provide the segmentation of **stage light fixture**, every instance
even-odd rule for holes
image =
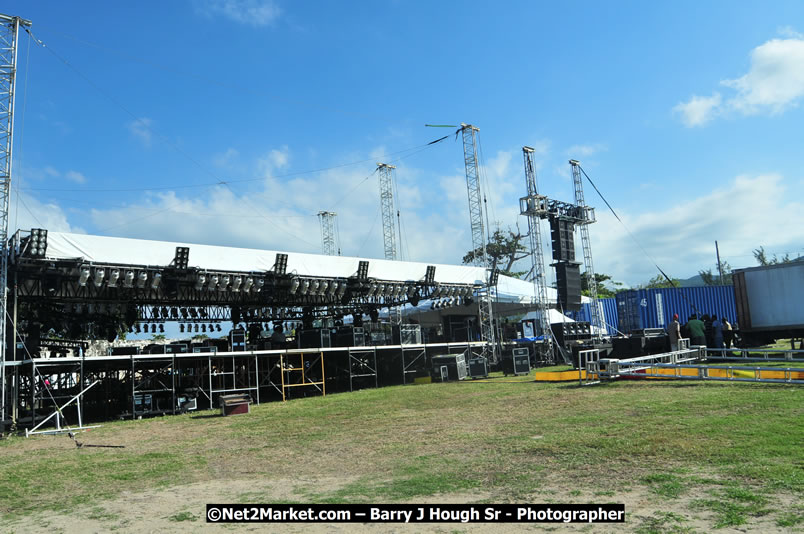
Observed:
[[[198,290],[204,289],[203,288],[206,283],[206,274],[202,273],[199,273],[196,278],[195,289]]]
[[[347,282],[343,281],[339,285],[337,292],[337,296],[338,298],[342,298],[346,291],[347,287]]]
[[[138,322],[135,326],[135,331],[137,334],[141,333],[141,327],[139,323]]]
[[[151,333],[156,333],[157,331],[157,326],[156,324],[152,324],[151,327]]]
[[[364,280],[368,278],[369,262],[361,260],[359,263],[357,273],[357,279]]]
[[[251,289],[254,284],[254,278],[250,277],[247,277],[244,282],[243,287],[243,291],[246,292],[250,292]]]
[[[130,271],[126,271],[123,277],[122,284],[123,282],[124,287],[128,288],[132,288],[133,286],[134,276],[134,272],[129,270]]]
[[[211,323],[210,323],[207,328],[208,328],[208,330],[211,334],[214,330],[214,325]]]
[[[429,285],[433,285],[435,282],[435,273],[436,267],[432,265],[428,265],[426,269],[425,280],[425,284]]]
[[[155,273],[154,272],[153,277],[151,284],[151,288],[156,290],[159,286],[161,281],[162,275],[159,273]]]
[[[277,252],[274,267],[274,273],[281,276],[285,275],[287,271],[288,254],[278,253]]]
[[[258,278],[256,279],[255,280],[255,291],[258,292],[262,291],[263,288],[265,284],[265,280],[262,278]]]
[[[148,279],[148,275],[146,271],[140,271],[137,276],[137,287],[141,289],[145,287],[146,284]]]
[[[241,286],[243,282],[243,280],[242,276],[236,276],[232,278],[231,289],[234,292],[239,292]]]
[[[216,324],[215,327],[217,332],[221,332],[222,329],[221,328],[220,324]]]
[[[325,280],[321,281],[320,281],[318,293],[319,296],[323,296],[326,292],[329,286],[329,282]]]
[[[91,273],[90,269],[86,266],[81,266],[79,273],[79,281],[78,279],[79,286],[84,287],[86,286]]]
[[[231,282],[231,276],[229,275],[223,275],[220,280],[219,287],[218,285],[218,290],[223,291],[227,289]]]
[[[180,332],[183,333],[185,332],[185,326],[183,323],[179,325]]]
[[[295,294],[298,290],[301,283],[299,279],[298,278],[294,278],[291,282],[290,288],[289,290],[290,294]]]
[[[107,284],[108,287],[112,287],[113,288],[117,286],[117,283],[120,277],[120,273],[119,269],[111,269]]]
[[[328,290],[328,295],[331,296],[335,295],[337,291],[340,286],[340,282],[336,281],[331,281]]]
[[[385,289],[385,284],[378,284],[375,291],[373,296],[377,297],[382,295],[384,293]]]
[[[200,325],[196,324],[194,326],[194,330],[197,334],[199,331],[199,326]]]
[[[311,281],[310,289],[309,293],[311,294],[309,295],[316,295],[320,284],[319,280],[315,279]]]
[[[47,244],[47,230],[41,229],[32,229],[28,242],[27,254],[33,257],[44,257],[46,252]]]
[[[159,331],[160,333],[164,333],[165,331],[164,324],[159,324]]]
[[[175,268],[184,270],[188,268],[189,260],[189,247],[176,247],[174,258],[172,263]]]
[[[496,268],[491,271],[489,279],[489,285],[492,286],[496,286],[498,283],[499,277],[499,273],[500,275],[499,269]]]
[[[206,333],[207,330],[206,325],[207,324],[201,324],[201,332]]]
[[[93,282],[96,287],[101,287],[103,280],[105,276],[105,270],[96,268],[95,271],[93,278]]]

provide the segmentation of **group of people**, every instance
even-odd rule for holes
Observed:
[[[718,319],[717,314],[703,314],[699,319],[697,314],[691,315],[683,326],[679,322],[679,315],[674,313],[673,320],[668,326],[668,331],[672,351],[678,350],[678,338],[690,338],[690,345],[704,345],[710,348],[731,348],[734,337],[734,329],[725,316]]]

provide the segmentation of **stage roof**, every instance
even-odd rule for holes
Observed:
[[[168,266],[174,259],[177,246],[189,247],[189,267],[204,270],[242,272],[266,272],[274,266],[277,253],[288,254],[287,273],[302,276],[346,278],[356,275],[359,261],[369,261],[368,277],[376,279],[401,282],[423,280],[428,265],[436,266],[435,281],[444,284],[483,285],[483,268],[471,266],[384,260],[384,259],[337,256],[207,245],[178,242],[170,242],[69,233],[50,231],[47,237],[47,259],[72,260],[95,263],[122,265]],[[526,305],[535,303],[533,283],[501,275],[498,282],[496,299]],[[553,304],[556,300],[556,290],[547,287],[547,298]]]

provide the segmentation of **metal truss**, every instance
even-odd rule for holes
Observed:
[[[394,220],[393,172],[396,166],[379,163],[378,168],[381,207],[383,226],[384,258],[390,260],[397,260],[396,230]]]
[[[317,214],[320,220],[322,240],[322,250],[323,254],[332,256],[339,255],[335,227],[335,219],[337,215],[336,212],[322,211]]]
[[[533,160],[533,148],[524,146],[523,153],[526,181],[527,195],[520,200],[521,214],[527,216],[528,220],[532,266],[532,276],[537,302],[537,310],[539,314],[539,322],[540,332],[549,348],[552,344],[552,339],[548,314],[549,308],[547,297],[546,283],[540,225],[541,215],[537,209],[545,198],[538,194],[536,175]],[[548,353],[553,353],[548,347]]]
[[[477,152],[477,127],[462,123],[460,131],[462,132],[465,167],[469,205],[472,239],[472,250],[476,253],[473,264],[484,268],[484,286],[478,291],[478,305],[481,339],[486,342],[482,354],[492,363],[496,363],[498,354],[492,309],[492,293],[490,285],[490,266],[487,253],[487,243],[484,219],[483,201],[481,192]]]
[[[585,276],[587,279],[587,285],[589,296],[591,300],[590,307],[590,320],[593,338],[598,339],[602,338],[603,324],[597,298],[597,284],[593,265],[591,245],[588,228],[588,225],[595,222],[594,217],[590,218],[584,217],[582,221],[578,221],[584,257]],[[584,216],[587,212],[587,208],[584,197],[582,180],[579,161],[575,160],[568,160],[571,166],[572,172],[575,196],[575,204]]]

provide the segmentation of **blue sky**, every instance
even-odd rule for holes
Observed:
[[[518,198],[525,193],[521,146],[536,147],[540,192],[557,199],[572,200],[568,158],[578,159],[648,253],[667,273],[683,279],[715,265],[714,240],[718,240],[722,257],[734,267],[754,265],[751,251],[761,245],[770,253],[804,255],[804,153],[801,139],[804,51],[804,4],[797,2],[566,3],[562,6],[536,2],[298,2],[259,0],[174,1],[170,2],[4,2],[4,12],[33,20],[33,34],[46,46],[21,38],[18,81],[12,225],[108,235],[311,252],[321,250],[318,210],[337,211],[342,254],[377,257],[383,254],[376,162],[395,163],[403,231],[403,259],[457,264],[471,244],[461,142],[454,137],[423,150],[421,146],[455,130],[424,128],[424,123],[478,125],[492,224],[527,227],[518,215]],[[596,269],[632,286],[658,274],[654,266],[586,183],[586,201],[597,208],[599,222],[590,228]]]

